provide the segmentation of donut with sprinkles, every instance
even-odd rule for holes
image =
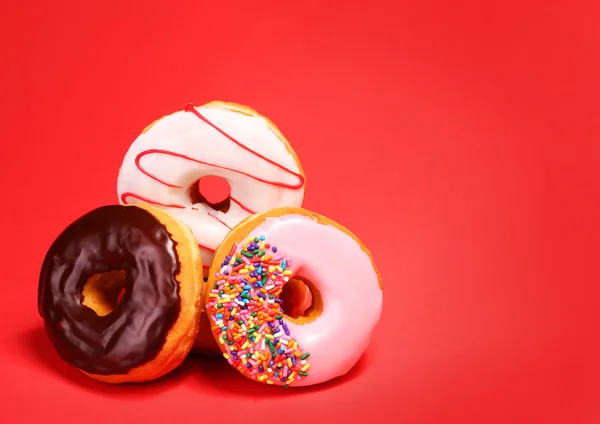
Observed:
[[[336,222],[306,209],[285,207],[252,216],[235,227],[215,252],[215,259],[209,273],[206,309],[212,332],[229,364],[245,376],[259,383],[288,387],[294,387],[318,384],[345,374],[354,366],[369,344],[371,335],[380,317],[382,306],[381,278],[370,253],[358,238]],[[360,310],[361,314],[351,313]]]

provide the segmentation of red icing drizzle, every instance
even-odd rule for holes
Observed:
[[[135,163],[139,170],[147,176],[164,185],[173,188],[184,188],[181,186],[175,185],[160,179],[143,168],[140,163],[143,156],[150,154],[163,154],[181,158],[194,162],[234,172],[267,184],[292,189],[298,189],[302,187],[304,180],[302,176],[284,168],[283,169],[290,173],[299,177],[300,182],[294,185],[287,184],[261,179],[262,178],[235,169],[214,164],[196,159],[189,156],[166,150],[156,149],[150,149],[140,153],[136,156]],[[264,158],[260,154],[256,153],[257,157]],[[279,164],[278,168],[282,168]]]
[[[194,113],[198,118],[212,127],[231,141],[248,152],[270,164],[292,175],[298,177],[298,183],[293,185],[289,184],[266,180],[239,170],[218,165],[196,159],[189,156],[166,150],[156,149],[152,149],[146,150],[138,154],[135,160],[135,164],[139,170],[150,178],[168,187],[175,188],[184,188],[160,179],[143,168],[140,161],[145,155],[152,154],[163,154],[177,157],[194,162],[226,170],[240,174],[269,185],[296,190],[301,188],[304,184],[305,180],[301,174],[292,171],[279,164],[244,145],[211,122],[190,104],[185,106],[185,111]],[[183,209],[186,206],[170,204],[164,204],[151,199],[146,198],[131,192],[126,192],[121,194],[121,200],[123,204],[127,204],[127,198],[132,197],[154,205],[166,207]],[[251,214],[256,213],[238,200],[230,196],[230,200],[238,205],[244,210]],[[210,216],[218,221],[229,229],[232,228],[216,217],[210,214]],[[199,244],[201,248],[214,252],[215,251]]]
[[[144,201],[148,203],[160,206],[183,209],[184,208],[186,208],[184,206],[171,204],[166,204],[155,201],[130,192],[124,192],[121,196],[121,201],[125,204],[127,204],[126,198],[131,197]]]
[[[231,227],[227,224],[218,218],[219,217],[214,216],[209,213],[208,215],[220,222],[222,224],[230,230],[233,228]]]
[[[242,203],[231,197],[230,196],[230,200],[235,203],[239,205],[242,209],[250,213],[250,214],[254,214],[255,212],[251,210],[244,205]]]

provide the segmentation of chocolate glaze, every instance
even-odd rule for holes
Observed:
[[[81,217],[63,231],[49,249],[43,264],[39,281],[38,300],[39,313],[44,319],[47,334],[62,359],[85,372],[102,375],[123,374],[155,358],[164,345],[168,333],[180,313],[179,285],[176,279],[180,266],[174,243],[164,225],[148,211],[134,206],[111,205],[98,208]],[[126,275],[125,292],[121,301],[111,313],[100,317],[90,308],[82,304],[84,285],[92,275],[113,270],[124,270]]]

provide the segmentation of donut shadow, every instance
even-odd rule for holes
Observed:
[[[349,372],[344,375],[319,384],[310,386],[296,387],[291,386],[290,388],[284,389],[280,386],[270,385],[256,382],[244,376],[238,371],[227,363],[223,357],[205,356],[194,355],[194,357],[188,359],[197,362],[197,369],[194,375],[202,380],[203,385],[210,384],[215,390],[229,395],[233,393],[237,395],[253,398],[264,397],[275,397],[295,395],[303,393],[315,393],[329,390],[341,385],[346,384],[350,382],[362,374],[368,367],[368,358],[369,356],[368,349]]]
[[[108,384],[95,380],[87,376],[61,359],[48,339],[43,327],[27,330],[20,335],[17,341],[20,348],[19,353],[21,358],[31,362],[31,366],[51,374],[56,378],[83,389],[103,396],[112,397],[116,395],[128,397],[135,399],[142,399],[155,396],[180,384],[183,378],[190,374],[195,366],[194,362],[187,359],[181,363],[178,367],[163,377],[151,381],[140,383]]]

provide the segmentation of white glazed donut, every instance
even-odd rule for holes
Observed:
[[[216,251],[214,262],[210,269],[205,309],[211,323],[213,333],[229,363],[250,379],[264,383],[285,386],[307,386],[321,383],[345,374],[354,366],[366,350],[382,310],[383,291],[380,276],[369,251],[356,236],[332,220],[301,208],[279,208],[247,218],[232,230]],[[306,309],[306,304],[291,316],[290,311],[298,306],[286,294],[288,286],[307,285],[311,292],[312,304]],[[296,290],[296,301],[304,302],[302,291]]]
[[[118,177],[117,190],[121,204],[145,203],[166,210],[191,228],[198,241],[201,251],[202,262],[206,269],[212,261],[214,251],[233,226],[252,214],[283,206],[302,206],[305,189],[305,177],[295,152],[281,133],[273,123],[250,108],[232,103],[212,102],[199,107],[188,105],[185,109],[166,116],[151,124],[131,145],[125,156]],[[217,176],[227,180],[231,188],[230,196],[225,205],[212,206],[198,199],[196,183],[205,176]]]

